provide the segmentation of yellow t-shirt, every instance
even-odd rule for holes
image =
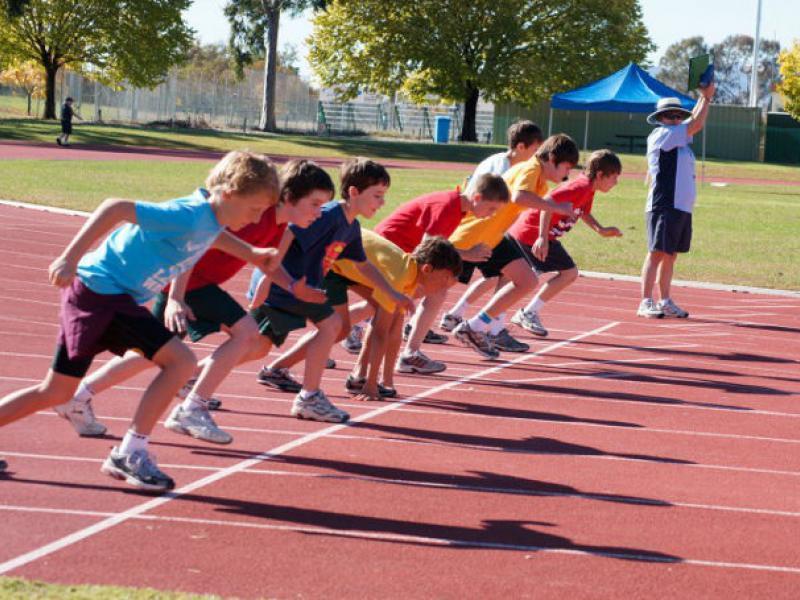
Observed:
[[[393,289],[408,296],[413,296],[418,284],[418,265],[411,255],[405,252],[392,242],[371,231],[362,229],[362,242],[368,261],[374,265],[385,277]],[[333,263],[332,270],[336,273],[343,276],[372,290],[372,298],[387,312],[395,312],[397,307],[395,302],[381,290],[374,287],[373,283],[363,276],[352,261],[347,259],[341,259]]]
[[[492,248],[499,244],[504,234],[511,226],[519,215],[526,209],[515,202],[508,202],[490,217],[478,218],[473,213],[468,213],[449,239],[457,249],[466,250],[482,242]],[[516,191],[528,191],[543,197],[547,194],[548,188],[539,159],[535,156],[528,160],[513,166],[503,174],[503,178],[508,186],[512,198]]]

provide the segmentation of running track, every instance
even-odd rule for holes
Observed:
[[[50,410],[0,430],[0,453],[9,459],[11,472],[0,480],[0,511],[4,525],[0,555],[0,574],[65,583],[113,584],[248,597],[403,598],[615,598],[796,597],[800,578],[800,343],[800,297],[681,289],[675,295],[693,314],[688,322],[643,321],[632,316],[637,296],[635,283],[582,278],[543,314],[552,336],[532,342],[533,352],[490,363],[457,345],[425,348],[450,366],[441,377],[399,377],[400,402],[357,404],[341,392],[351,357],[336,347],[337,371],[327,371],[324,383],[333,401],[350,410],[354,420],[349,426],[329,426],[288,418],[290,397],[255,384],[256,363],[237,369],[223,384],[218,422],[236,436],[230,447],[213,446],[157,428],[152,445],[162,467],[177,479],[178,490],[162,497],[141,494],[99,473],[99,464],[124,431],[147,376],[98,397],[94,406],[111,431],[106,439],[80,439]],[[56,330],[57,292],[46,283],[46,267],[80,225],[81,218],[0,205],[0,395],[40,380],[50,362]],[[222,338],[194,347],[201,356]],[[243,275],[231,287],[239,295],[246,285]]]

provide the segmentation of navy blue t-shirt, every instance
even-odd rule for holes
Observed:
[[[288,225],[295,238],[283,258],[282,267],[296,280],[306,276],[306,284],[311,287],[320,288],[324,276],[336,260],[344,258],[359,262],[367,261],[362,242],[360,225],[357,219],[348,223],[342,203],[333,200],[322,207],[321,216],[308,227],[304,229],[292,224]],[[296,303],[296,298],[287,291],[276,285],[272,285],[267,301],[271,306],[282,307],[290,306]]]

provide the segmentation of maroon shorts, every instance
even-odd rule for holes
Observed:
[[[70,286],[61,291],[60,329],[55,357],[52,368],[55,372],[81,378],[88,370],[94,356],[106,350],[119,355],[130,349],[135,350],[150,360],[174,335],[144,307],[138,305],[129,294],[99,294],[91,290],[76,277]]]

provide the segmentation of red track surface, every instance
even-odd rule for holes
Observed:
[[[335,347],[339,369],[327,372],[323,383],[334,401],[352,412],[353,424],[330,427],[289,418],[290,397],[255,384],[256,363],[232,372],[219,391],[225,405],[216,420],[236,437],[231,447],[212,446],[156,428],[151,448],[179,485],[174,495],[155,497],[138,493],[98,472],[101,460],[124,431],[147,376],[98,397],[94,406],[112,434],[107,439],[81,439],[50,410],[0,430],[0,453],[9,459],[11,473],[0,481],[0,510],[4,524],[0,556],[1,573],[56,582],[129,585],[247,597],[495,598],[655,598],[796,598],[800,575],[797,541],[800,533],[800,344],[800,298],[677,289],[676,298],[693,313],[688,322],[643,321],[632,316],[638,298],[635,284],[582,279],[543,313],[552,336],[532,342],[531,354],[503,356],[511,361],[485,362],[461,346],[426,347],[426,352],[449,363],[442,377],[399,377],[400,403],[357,404],[341,392],[351,357]],[[80,218],[0,206],[0,333],[0,395],[40,380],[49,365],[56,331],[57,292],[46,283],[46,266],[80,225]],[[246,285],[242,276],[231,286],[239,295]],[[195,347],[202,356],[218,338]]]

